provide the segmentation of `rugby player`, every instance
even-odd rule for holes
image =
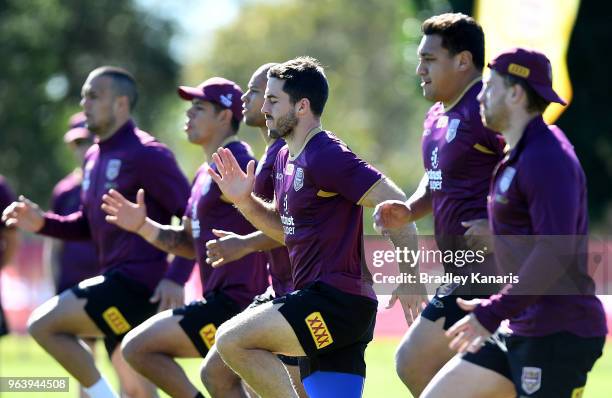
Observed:
[[[99,275],[100,271],[95,245],[90,241],[62,241],[48,237],[44,242],[43,253],[45,267],[49,269],[54,282],[57,295],[86,279]],[[81,186],[83,178],[82,166],[86,152],[93,143],[94,136],[86,127],[86,118],[83,112],[79,112],[71,117],[69,123],[69,129],[64,135],[63,139],[70,149],[78,163],[78,167],[57,183],[53,190],[50,210],[59,215],[69,215],[79,210],[81,203]],[[151,383],[136,372],[125,362],[120,352],[118,343],[115,339],[105,338],[104,342],[107,353],[117,373],[120,385],[120,391],[129,396],[156,396],[156,389]],[[95,357],[95,339],[91,338],[82,339],[89,347]],[[86,392],[79,386],[80,396],[87,397]]]
[[[405,198],[403,192],[374,168],[359,158],[333,134],[322,129],[320,120],[328,95],[327,79],[320,64],[311,57],[300,57],[270,68],[262,111],[272,138],[285,138],[287,145],[279,151],[274,168],[274,202],[268,203],[252,193],[255,180],[255,164],[251,162],[244,173],[230,152],[221,148],[213,156],[219,172],[209,171],[228,199],[262,232],[287,246],[292,267],[295,292],[243,312],[225,323],[217,332],[217,348],[224,361],[262,397],[296,397],[290,381],[282,377],[283,365],[276,355],[308,356],[310,371],[333,375],[332,381],[313,396],[361,397],[365,372],[364,351],[372,338],[377,306],[376,296],[363,268],[363,245],[362,206],[373,207],[384,200]],[[398,244],[408,246],[415,233],[414,224],[398,230],[388,231]],[[338,360],[327,369],[319,368],[319,358],[336,356]],[[415,303],[424,300],[426,296],[417,293],[412,297]],[[351,354],[351,360],[342,360]]]
[[[504,270],[518,268],[520,280],[487,299],[466,301],[458,299],[460,306],[471,313],[452,326],[446,333],[453,338],[450,347],[465,355],[454,360],[442,369],[425,391],[422,397],[503,397],[574,398],[582,396],[588,373],[602,353],[607,331],[605,316],[601,302],[594,296],[594,283],[587,269],[588,223],[586,177],[570,142],[559,127],[545,124],[542,114],[551,102],[566,104],[552,89],[551,65],[545,54],[532,50],[516,48],[500,54],[488,64],[491,74],[479,96],[483,121],[490,128],[502,133],[511,149],[494,173],[490,194],[489,217],[493,234],[497,265]],[[484,341],[496,331],[504,319],[509,319],[510,333],[498,333],[498,339]]]
[[[254,228],[223,196],[208,174],[209,164],[205,161],[196,174],[186,212],[181,226],[162,225],[148,218],[144,190],[139,191],[136,203],[131,203],[117,191],[111,190],[104,198],[103,208],[108,214],[107,221],[128,231],[136,233],[161,250],[178,255],[198,260],[204,297],[188,305],[158,314],[130,332],[123,343],[123,352],[126,359],[133,367],[173,397],[183,398],[203,397],[173,358],[205,358],[202,371],[203,381],[209,393],[214,397],[246,397],[239,379],[224,363],[214,350],[215,333],[221,324],[247,307],[255,296],[264,292],[267,285],[264,256],[259,253],[251,254],[222,268],[212,268],[206,261],[206,241],[214,238],[213,229],[232,230],[244,235],[253,232]],[[224,78],[212,77],[196,87],[179,86],[178,93],[183,100],[190,101],[185,128],[189,141],[202,147],[207,160],[220,145],[231,151],[244,169],[253,158],[250,147],[237,138],[242,116],[242,91],[238,85]]]
[[[81,104],[87,119],[87,128],[97,136],[97,143],[88,150],[85,161],[81,210],[66,216],[42,212],[36,204],[23,197],[4,210],[2,220],[9,226],[17,226],[28,231],[66,240],[93,240],[103,275],[84,281],[44,303],[33,312],[29,320],[29,331],[36,341],[85,387],[88,395],[93,398],[117,396],[96,367],[91,353],[80,344],[79,337],[104,337],[120,341],[128,331],[161,310],[183,304],[183,286],[194,263],[178,257],[168,269],[167,254],[155,248],[137,236],[124,231],[105,221],[106,214],[101,210],[102,196],[110,187],[122,192],[127,198],[134,199],[139,188],[149,191],[147,206],[151,217],[161,223],[168,223],[173,215],[182,217],[189,194],[189,183],[180,170],[171,151],[147,133],[137,128],[130,115],[137,101],[136,83],[130,73],[120,68],[104,66],[91,71],[83,86]]]
[[[293,291],[293,286],[290,262],[287,250],[282,244],[258,231],[247,235],[240,235],[230,231],[212,230],[218,238],[207,242],[207,262],[214,267],[219,267],[257,251],[264,251],[268,265],[268,271],[272,283],[264,294],[257,296],[250,306],[255,306],[272,300],[276,297],[280,297]],[[267,71],[276,63],[269,63],[261,66],[254,72],[248,84],[248,89],[242,97],[244,122],[250,126],[258,127],[262,137],[266,144],[266,150],[257,164],[254,192],[264,200],[272,201],[274,193],[274,176],[272,171],[278,151],[286,144],[282,138],[270,138],[261,109],[264,101],[264,94],[267,82]],[[280,355],[279,359],[283,362],[299,397],[307,397],[300,379],[298,358]],[[202,372],[202,378],[210,377]]]
[[[255,306],[272,300],[276,297],[280,297],[293,291],[293,286],[290,261],[287,250],[282,244],[258,231],[244,236],[232,232],[213,230],[218,239],[207,241],[207,262],[214,267],[218,267],[240,258],[250,253],[263,250],[267,259],[269,272],[272,284],[264,294],[257,296],[251,306]],[[247,125],[259,128],[262,137],[267,144],[265,153],[260,160],[256,172],[256,178],[253,190],[255,194],[267,201],[272,201],[274,196],[274,179],[273,168],[278,152],[285,144],[283,138],[271,138],[261,109],[264,101],[264,94],[267,82],[267,71],[276,64],[270,63],[262,66],[255,71],[248,84],[248,89],[242,97],[244,121]],[[298,364],[298,358],[293,357],[279,356],[285,366],[299,397],[307,397],[300,379]],[[203,372],[202,377],[208,377]]]
[[[476,98],[482,86],[481,75],[484,64],[484,33],[475,20],[465,15],[448,13],[431,17],[422,23],[423,36],[418,49],[419,62],[416,72],[420,78],[424,97],[435,102],[425,117],[422,144],[422,153],[425,173],[417,189],[407,202],[389,202],[381,204],[375,211],[375,221],[382,227],[393,228],[433,213],[435,239],[440,250],[464,250],[471,247],[463,235],[484,235],[483,226],[486,232],[486,198],[492,171],[503,154],[503,145],[499,135],[484,127],[479,116],[479,105]],[[419,396],[427,384],[438,371],[455,353],[448,348],[449,341],[445,334],[447,329],[466,314],[456,303],[456,296],[472,298],[479,293],[493,293],[494,286],[457,285],[441,285],[435,295],[404,337],[396,353],[396,371],[413,396]],[[463,275],[475,272],[487,273],[493,271],[493,255],[487,255],[484,262],[460,267],[450,263],[443,264],[446,272]],[[398,298],[394,294],[389,306]],[[461,221],[471,221],[464,225]]]

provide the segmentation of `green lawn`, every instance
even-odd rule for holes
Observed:
[[[11,336],[0,339],[0,376],[66,376],[65,371],[37,346],[29,337],[21,336]],[[370,345],[367,352],[368,374],[364,397],[369,398],[378,398],[411,397],[402,385],[395,373],[393,361],[394,351],[399,340],[393,339],[378,339]],[[591,374],[584,398],[610,398],[612,390],[612,342],[608,342],[603,358],[599,360]],[[0,393],[1,397],[6,398],[69,397],[73,398],[77,396],[76,383],[72,378],[70,384],[70,393]],[[188,360],[183,362],[196,386],[201,387],[198,374],[199,360]],[[115,378],[103,351],[103,347],[99,346],[98,358],[104,374],[114,383]]]

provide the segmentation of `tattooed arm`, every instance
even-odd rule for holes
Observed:
[[[145,223],[138,229],[137,233],[154,246],[163,251],[189,259],[194,259],[196,256],[195,243],[192,236],[191,221],[188,217],[183,217],[182,221],[182,225],[177,226],[165,225],[160,224],[146,217]]]

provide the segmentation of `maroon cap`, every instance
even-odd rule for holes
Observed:
[[[93,139],[92,135],[86,127],[86,118],[84,112],[80,112],[71,116],[69,123],[69,130],[65,134],[63,138],[65,143],[69,143],[79,139]]]
[[[241,98],[243,93],[240,87],[232,81],[219,77],[214,77],[205,81],[196,87],[180,86],[177,91],[180,97],[186,100],[192,100],[195,98],[216,103],[223,107],[231,110],[236,120],[242,120],[242,103]]]
[[[543,98],[551,102],[556,102],[566,106],[565,101],[559,97],[552,87],[552,69],[549,59],[543,54],[537,51],[521,48],[513,48],[500,54],[489,63],[488,67],[496,71],[504,74],[508,74],[522,78]]]

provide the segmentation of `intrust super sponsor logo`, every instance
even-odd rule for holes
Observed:
[[[103,312],[102,316],[111,329],[116,335],[120,335],[126,333],[131,330],[131,326],[129,323],[121,313],[116,306],[111,306]]]
[[[328,346],[333,343],[333,339],[330,333],[320,312],[313,312],[305,318],[306,325],[310,331],[314,341],[317,349],[321,349]]]
[[[214,324],[213,323],[209,323],[200,329],[199,333],[207,348],[209,349],[214,345],[215,341],[216,328]]]

